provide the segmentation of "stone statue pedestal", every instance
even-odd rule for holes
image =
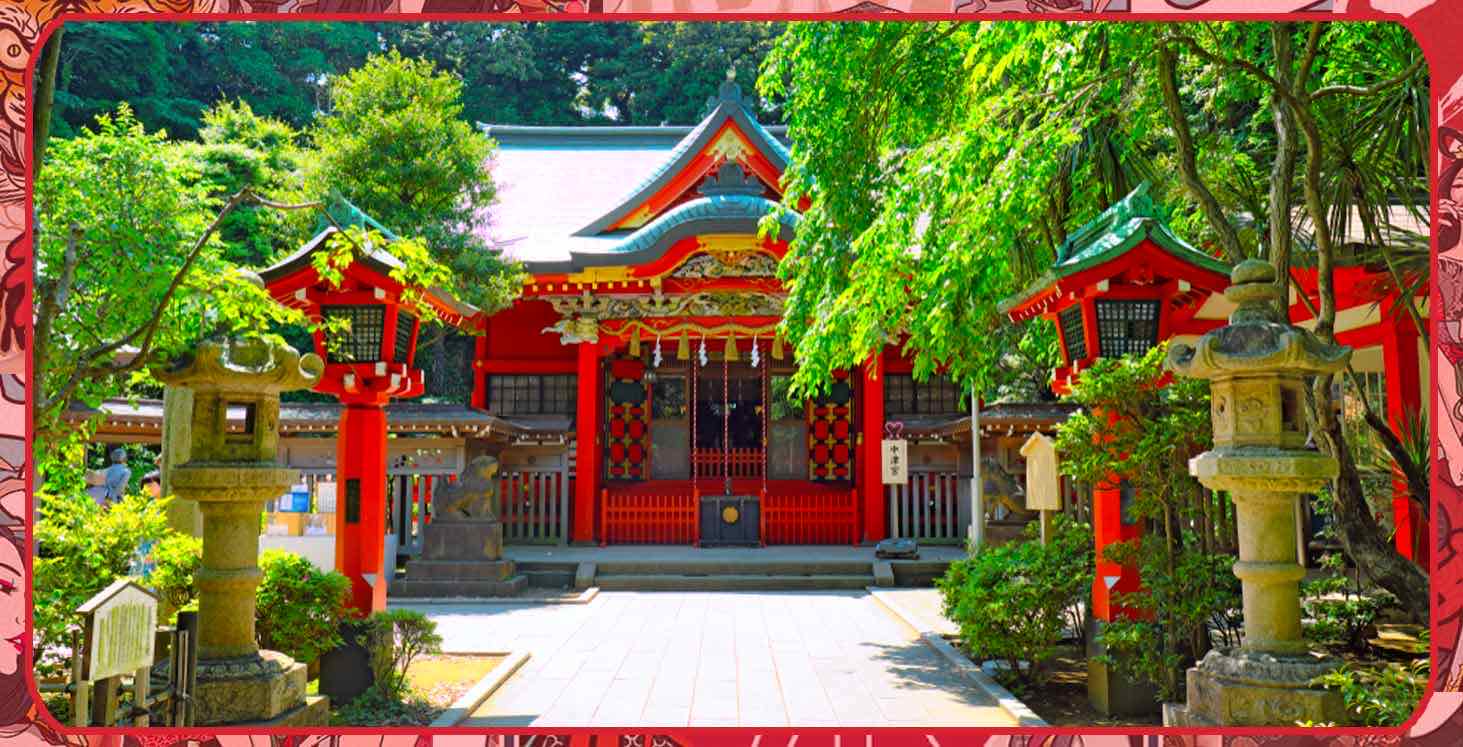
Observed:
[[[1303,723],[1346,724],[1348,717],[1340,693],[1313,687],[1310,683],[1316,677],[1335,670],[1341,663],[1332,657],[1306,653],[1278,655],[1240,650],[1213,650],[1196,666],[1188,669],[1186,678],[1188,701],[1184,704],[1165,704],[1164,721],[1165,726],[1195,727],[1206,726],[1293,726]]]
[[[517,595],[526,584],[526,577],[518,573],[514,560],[502,558],[503,532],[501,522],[491,518],[450,517],[435,517],[424,530],[422,556],[407,563],[405,578],[394,582],[389,590],[390,596],[407,598],[446,597],[496,597]]]

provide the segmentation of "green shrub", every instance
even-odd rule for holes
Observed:
[[[422,726],[430,724],[442,710],[431,705],[425,698],[413,695],[387,694],[378,683],[338,709],[331,718],[332,726]]]
[[[1368,646],[1367,638],[1378,615],[1393,599],[1385,592],[1369,595],[1363,594],[1345,575],[1344,562],[1339,554],[1328,554],[1321,558],[1320,565],[1333,574],[1304,584],[1302,588],[1302,605],[1305,616],[1312,620],[1305,628],[1305,636],[1319,643],[1343,647],[1354,652],[1364,652]]]
[[[1377,726],[1397,726],[1405,723],[1420,704],[1427,687],[1429,672],[1429,659],[1419,658],[1406,665],[1394,662],[1374,667],[1363,667],[1348,663],[1337,671],[1317,678],[1313,684],[1340,692],[1354,725]]]
[[[407,693],[407,672],[412,662],[420,655],[441,652],[442,637],[436,632],[437,624],[418,611],[406,609],[393,609],[375,613],[368,618],[368,623],[391,643],[389,661],[372,662],[376,677],[375,685],[387,697],[401,700]]]
[[[69,670],[68,650],[72,631],[79,629],[75,609],[115,580],[127,576],[139,547],[145,542],[157,543],[171,536],[165,513],[166,501],[134,494],[103,509],[85,492],[79,479],[73,489],[56,492],[38,492],[38,520],[35,527],[36,559],[34,565],[34,628],[36,635],[35,669],[43,677],[64,676]]]
[[[1042,664],[1051,658],[1067,624],[1072,622],[1071,607],[1082,604],[1091,585],[1093,564],[1093,539],[1089,528],[1058,515],[1048,545],[1035,540],[1035,525],[1029,526],[1025,539],[981,550],[973,556],[953,563],[937,584],[943,597],[945,614],[959,625],[962,647],[976,661],[991,659],[1007,662],[1014,677],[1040,682]],[[1023,676],[1020,664],[1025,661],[1031,666]]]
[[[339,626],[349,613],[349,580],[338,572],[322,572],[302,556],[278,550],[268,550],[261,555],[259,563],[263,576],[256,594],[256,634],[261,647],[282,652],[298,661],[307,663],[341,644]]]
[[[180,533],[170,533],[153,546],[152,555],[154,566],[145,581],[173,611],[180,611],[196,607],[197,593],[195,574],[201,565],[202,553],[202,542],[199,538]]]
[[[1235,558],[1229,554],[1207,553],[1194,549],[1198,544],[1190,533],[1184,533],[1185,544],[1169,559],[1165,538],[1149,535],[1140,540],[1109,545],[1106,558],[1122,564],[1137,564],[1144,587],[1138,592],[1114,594],[1113,602],[1127,607],[1154,611],[1152,619],[1118,619],[1105,623],[1096,636],[1103,649],[1102,660],[1127,676],[1154,684],[1164,700],[1180,699],[1184,670],[1211,649],[1211,631],[1219,631],[1229,645],[1237,644],[1242,626],[1240,584],[1231,569]]]

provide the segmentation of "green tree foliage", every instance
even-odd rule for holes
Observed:
[[[185,45],[184,27],[163,23],[95,23],[69,27],[59,57],[51,135],[58,137],[73,137],[100,115],[110,115],[124,101],[151,130],[163,129],[174,135],[190,136],[197,132],[207,100],[190,87],[188,76],[179,74],[178,61]],[[129,74],[120,74],[119,65],[124,65]]]
[[[1115,602],[1129,608],[1153,611],[1152,619],[1112,621],[1097,634],[1115,665],[1133,675],[1153,682],[1168,699],[1176,696],[1181,687],[1181,672],[1210,649],[1210,628],[1237,633],[1237,622],[1230,613],[1239,607],[1239,583],[1231,572],[1233,542],[1220,534],[1215,501],[1188,472],[1188,460],[1212,446],[1208,382],[1194,379],[1171,379],[1163,370],[1167,346],[1162,344],[1142,356],[1099,360],[1074,383],[1070,398],[1084,407],[1059,426],[1057,443],[1062,473],[1085,485],[1111,485],[1123,478],[1132,486],[1134,498],[1124,521],[1148,526],[1143,539],[1109,546],[1105,559],[1138,568],[1144,586],[1140,592],[1116,595]]]
[[[226,205],[200,173],[198,163],[167,147],[160,132],[147,132],[125,105],[73,139],[52,141],[34,190],[37,210],[36,348],[32,363],[39,388],[34,407],[36,442],[41,451],[61,447],[78,433],[61,421],[61,411],[75,401],[94,407],[103,398],[126,390],[154,362],[171,358],[202,338],[220,332],[249,336],[302,317],[274,303],[262,289],[249,283],[226,258],[216,231],[217,216],[244,201],[245,195],[234,195]]]
[[[347,23],[111,23],[70,24],[62,47],[56,94],[54,136],[70,137],[92,122],[96,115],[114,111],[119,103],[129,102],[149,130],[165,129],[171,137],[194,138],[205,125],[205,108],[219,101],[246,100],[260,115],[279,119],[299,128],[309,123],[324,101],[325,85],[330,77],[360,65],[370,53],[381,51],[378,25]]]
[[[332,79],[362,65],[368,56],[397,48],[406,56],[423,58],[460,78],[469,94],[463,101],[463,115],[470,122],[536,125],[564,125],[613,121],[632,124],[693,124],[730,66],[742,81],[752,81],[781,23],[511,23],[265,23],[131,24],[69,23],[56,85],[54,135],[69,137],[122,102],[130,102],[148,130],[165,129],[171,137],[194,139],[205,126],[204,112],[219,101],[246,100],[257,114],[303,129],[328,105],[328,88]],[[763,121],[777,121],[779,109],[766,105]]]
[[[137,551],[146,542],[156,542],[170,536],[166,516],[166,502],[135,493],[103,509],[84,490],[79,480],[71,488],[53,491],[45,487],[37,491],[39,520],[35,528],[36,553],[33,582],[33,616],[36,639],[36,670],[44,675],[62,675],[69,671],[71,634],[80,628],[76,608],[117,579],[127,576]]]
[[[294,128],[280,120],[259,115],[244,101],[220,101],[203,112],[199,141],[178,141],[173,144],[181,157],[193,163],[199,183],[205,186],[211,198],[222,201],[248,187],[271,197],[298,195],[301,190],[299,169],[302,153],[297,142],[301,136]],[[287,215],[265,205],[247,204],[238,207],[222,221],[218,229],[223,261],[244,267],[261,267],[275,256],[296,248],[289,241]]]
[[[1319,277],[1318,331],[1333,331],[1337,297],[1332,277],[1341,244],[1356,242],[1381,261],[1398,287],[1426,282],[1428,268],[1414,242],[1386,229],[1388,204],[1425,210],[1427,80],[1421,54],[1405,28],[1390,24],[824,24],[794,24],[770,53],[758,86],[783,105],[795,149],[785,177],[786,210],[809,201],[782,269],[791,291],[782,332],[796,345],[800,386],[825,386],[830,370],[856,365],[888,341],[901,341],[914,352],[917,372],[945,366],[958,381],[991,393],[1002,351],[989,343],[1003,324],[997,303],[1025,287],[1048,267],[1065,236],[1145,179],[1180,236],[1230,261],[1262,255],[1282,268],[1312,263]],[[1334,500],[1346,550],[1371,579],[1396,594],[1408,609],[1427,610],[1426,576],[1392,549],[1369,510],[1336,420],[1329,380],[1315,387],[1317,441],[1343,465]],[[1428,504],[1426,470],[1384,417],[1368,416],[1421,508]],[[1360,223],[1372,228],[1344,239],[1331,227]],[[1418,319],[1409,301],[1393,312]],[[1346,219],[1354,207],[1364,220]]]
[[[314,148],[306,173],[306,193],[324,198],[337,192],[397,234],[421,237],[437,260],[451,270],[447,288],[459,299],[491,311],[502,306],[521,290],[521,281],[476,234],[495,191],[487,169],[492,141],[462,118],[462,82],[426,61],[406,58],[394,51],[370,58],[364,66],[336,79],[331,86],[331,111],[318,119],[310,135]]]
[[[367,623],[390,643],[390,660],[376,673],[377,679],[374,685],[391,699],[399,700],[408,694],[407,676],[411,663],[423,654],[440,653],[442,641],[435,622],[419,611],[408,609],[391,609],[374,613],[368,618]]]
[[[705,115],[705,100],[714,96],[729,72],[748,85],[755,81],[762,62],[785,27],[781,23],[682,23],[606,24],[600,28],[616,37],[628,37],[623,46],[589,58],[585,70],[587,82],[583,100],[590,112],[613,112],[615,122],[634,125],[695,124]],[[764,98],[757,102],[759,120],[767,124],[781,121],[781,109]]]

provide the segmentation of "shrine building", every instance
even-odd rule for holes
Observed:
[[[433,289],[407,289],[392,278],[391,233],[358,211],[342,219],[374,226],[389,240],[346,267],[341,283],[325,283],[311,260],[335,228],[326,228],[298,251],[259,273],[274,298],[312,317],[351,319],[349,338],[330,349],[315,335],[327,369],[318,390],[338,401],[331,404],[285,403],[280,451],[288,465],[302,469],[304,502],[327,537],[301,538],[331,545],[310,553],[349,575],[359,609],[380,609],[396,562],[420,551],[434,488],[480,454],[498,457],[502,483],[498,513],[509,544],[862,545],[895,536],[960,546],[974,533],[973,475],[979,458],[986,536],[996,541],[1016,535],[1035,515],[1024,506],[1022,444],[1035,431],[1050,434],[1075,408],[1061,402],[984,404],[974,419],[956,387],[942,375],[915,382],[911,364],[894,345],[836,377],[824,395],[801,403],[788,395],[796,360],[776,331],[786,295],[776,270],[799,226],[796,212],[776,214],[789,145],[785,129],[763,126],[735,84],[727,81],[694,127],[483,125],[497,145],[489,165],[497,196],[481,225],[485,240],[526,272],[522,294],[507,308],[489,315]],[[1195,337],[1226,322],[1228,266],[1173,234],[1142,187],[1069,236],[1050,271],[1003,306],[1012,323],[1043,316],[1057,325],[1064,362],[1053,374],[1053,389],[1061,394],[1096,358],[1144,352],[1167,339]],[[1354,360],[1376,406],[1399,425],[1424,414],[1425,351],[1413,329],[1384,305],[1397,297],[1380,268],[1358,263],[1342,268],[1338,340],[1360,348]],[[469,334],[460,364],[469,383],[456,402],[410,403],[430,391],[415,353],[420,321],[428,305],[434,317]],[[1121,467],[1090,501],[1063,479],[1062,509],[1094,524],[1100,545],[1136,536],[1123,511]],[[107,403],[103,437],[159,439],[161,404]],[[1419,560],[1423,521],[1399,483],[1395,511],[1399,549]],[[907,475],[886,485],[880,448],[883,439],[907,441]],[[1111,566],[1096,597],[1137,584],[1134,570]],[[1293,270],[1301,293],[1315,288],[1314,271]],[[1303,298],[1293,292],[1293,320],[1305,323]],[[768,219],[781,221],[775,236],[759,230]]]

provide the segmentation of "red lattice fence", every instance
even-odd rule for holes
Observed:
[[[698,504],[700,499],[696,492],[652,493],[613,493],[605,489],[601,494],[601,545],[616,544],[699,544]]]
[[[786,494],[762,494],[761,499],[761,536],[763,544],[857,544],[859,540],[859,520],[857,494],[851,490]]]

